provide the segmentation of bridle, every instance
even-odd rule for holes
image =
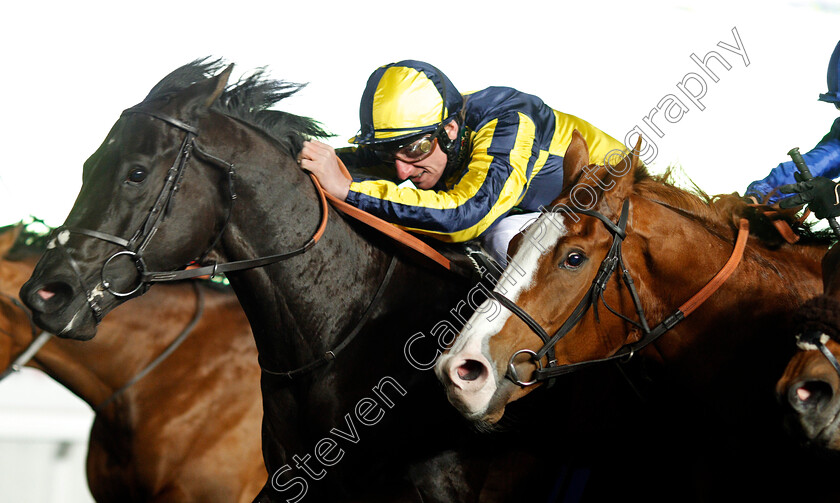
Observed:
[[[613,242],[588,290],[564,323],[551,336],[524,310],[498,291],[492,291],[491,296],[524,322],[543,342],[543,346],[536,352],[529,349],[520,349],[510,357],[505,377],[521,387],[525,387],[594,365],[621,359],[629,359],[637,352],[656,340],[687,317],[719,288],[733,272],[742,258],[749,232],[749,222],[745,219],[740,220],[738,236],[733,252],[726,264],[703,288],[655,327],[650,327],[633,280],[623,260],[621,246],[626,236],[626,227],[629,216],[630,200],[625,198],[618,222],[614,222],[601,213],[591,210],[577,210],[576,213],[598,218],[613,236]],[[579,323],[590,308],[594,308],[595,316],[598,321],[597,307],[599,299],[610,312],[641,330],[642,335],[637,341],[625,344],[609,357],[580,362],[558,365],[555,353],[555,345]],[[621,279],[630,294],[639,321],[632,320],[608,305],[604,297],[604,292],[611,276],[620,269]],[[536,367],[529,381],[523,380],[516,369],[515,360],[519,354],[528,354]],[[544,368],[542,363],[544,357],[549,361]]]
[[[818,350],[829,362],[837,373],[840,375],[840,363],[830,350],[825,345],[831,337],[829,335],[817,330],[810,331],[806,331],[800,334],[796,335],[796,343],[798,348],[803,351],[814,350]]]
[[[135,114],[144,114],[169,124],[185,133],[178,155],[168,173],[163,187],[144,222],[128,240],[111,234],[81,228],[59,227],[53,233],[67,232],[78,234],[109,242],[125,249],[110,256],[103,264],[100,273],[103,288],[117,297],[127,297],[144,292],[152,283],[184,280],[261,267],[303,254],[313,247],[322,237],[328,221],[327,195],[314,175],[309,174],[319,197],[321,219],[318,228],[309,240],[300,247],[291,251],[258,258],[163,272],[148,272],[143,257],[143,253],[168,212],[170,203],[178,189],[192,152],[226,171],[228,183],[229,201],[226,217],[222,228],[208,248],[195,262],[200,262],[219,242],[231,218],[233,204],[237,197],[234,187],[235,177],[234,165],[208,153],[194,142],[199,133],[197,128],[172,117],[155,111],[134,107],[124,111],[122,115]],[[355,337],[368,320],[384,293],[396,266],[396,259],[392,256],[386,273],[368,307],[352,331],[337,346],[309,364],[287,372],[277,372],[269,369],[259,361],[263,373],[282,377],[290,381],[325,365],[336,359],[338,355]],[[111,260],[124,255],[133,258],[139,274],[137,287],[125,292],[116,291],[106,277],[106,269]],[[86,287],[81,271],[69,251],[56,239],[56,247],[61,248],[86,294],[89,306],[97,322],[101,321],[102,311],[96,299]],[[129,383],[96,408],[103,409],[122,391],[133,383]]]
[[[176,281],[260,267],[291,258],[304,253],[314,246],[322,236],[327,223],[328,213],[326,198],[316,179],[310,176],[320,197],[321,219],[318,229],[303,246],[291,251],[258,258],[199,266],[194,268],[159,272],[148,272],[143,254],[168,213],[173,199],[178,190],[189,160],[193,153],[226,171],[229,200],[226,216],[222,228],[208,248],[196,261],[200,263],[220,240],[231,218],[234,203],[237,197],[235,190],[235,165],[205,152],[195,141],[199,134],[198,128],[165,114],[139,107],[133,107],[124,111],[121,116],[140,114],[150,116],[184,132],[184,137],[177,155],[167,174],[163,187],[144,221],[129,239],[98,231],[82,228],[62,226],[54,230],[53,241],[65,256],[86,295],[88,304],[97,323],[101,321],[103,311],[95,295],[85,284],[81,270],[69,251],[62,244],[70,233],[78,234],[108,242],[123,248],[106,259],[101,267],[100,274],[102,288],[117,297],[130,297],[146,291],[152,283]],[[117,291],[106,276],[106,270],[111,262],[122,255],[133,259],[138,275],[137,286],[125,291]]]

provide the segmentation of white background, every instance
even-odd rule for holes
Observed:
[[[281,105],[282,109],[317,119],[338,136],[330,142],[339,147],[358,130],[358,101],[369,74],[381,64],[408,58],[429,61],[445,72],[462,92],[503,84],[537,95],[556,109],[582,117],[620,140],[637,124],[650,133],[641,120],[668,94],[678,95],[691,109],[677,124],[655,119],[666,136],[654,138],[659,149],[653,172],[674,164],[708,193],[742,192],[750,181],[763,177],[796,145],[806,152],[824,135],[839,112],[816,97],[826,90],[826,65],[840,34],[840,1],[589,1],[363,1],[185,2],[148,0],[143,2],[48,2],[33,0],[5,5],[0,22],[2,120],[0,124],[0,225],[35,215],[59,226],[71,206],[80,185],[82,163],[96,149],[122,110],[140,101],[159,79],[180,65],[204,56],[223,57],[237,65],[235,75],[266,65],[273,77],[310,85]],[[703,112],[683,98],[675,86],[690,72],[701,73],[689,55],[703,57],[714,49],[733,66],[728,71],[712,63],[720,82],[708,79]],[[47,383],[18,376],[0,388],[5,410],[16,410],[11,386],[26,386],[25,396],[38,396]],[[731,29],[737,28],[750,61],[748,68],[739,56],[717,46],[720,41],[735,45]],[[50,475],[47,457],[29,467],[16,462],[21,471]],[[6,501],[22,481],[0,479],[0,499]],[[21,429],[4,422],[0,436],[15,437]],[[14,501],[38,501],[30,490]],[[68,491],[60,501],[74,501]]]

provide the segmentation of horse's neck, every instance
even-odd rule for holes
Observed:
[[[329,222],[319,242],[305,253],[270,266],[228,275],[250,320],[261,356],[282,365],[294,365],[311,359],[333,343],[357,317],[360,305],[371,299],[388,264],[389,256],[361,237],[334,210],[329,209]],[[290,159],[278,158],[272,162],[291,164],[278,170],[275,166],[267,178],[249,167],[249,163],[260,163],[258,159],[241,161],[237,177],[239,205],[222,241],[223,254],[226,260],[245,260],[291,251],[304,245],[315,233],[319,225],[322,210],[312,183]]]
[[[89,341],[81,341],[53,338],[38,351],[28,365],[42,370],[93,407],[99,404],[127,382],[163,351],[179,332],[175,329],[165,331],[163,322],[147,322],[161,315],[167,309],[183,312],[176,316],[185,318],[184,325],[188,322],[189,315],[194,309],[192,297],[186,286],[171,287],[159,287],[153,291],[176,288],[180,291],[164,299],[156,292],[134,300],[127,306],[116,310],[103,320],[97,337]],[[35,263],[0,261],[0,268],[3,278],[3,293],[8,294],[18,290],[31,273]],[[12,339],[10,361],[22,352],[32,341],[32,333],[28,320],[22,311],[16,309],[12,311],[14,318],[10,335]]]
[[[821,290],[820,258],[826,249],[820,246],[797,245],[768,249],[752,236],[741,260],[734,272],[692,315],[663,337],[657,345],[689,355],[698,345],[718,343],[733,350],[738,345],[773,336],[772,332],[784,329],[787,315],[801,303]],[[650,252],[646,259],[649,270],[647,283],[643,288],[657,299],[653,302],[659,311],[657,319],[649,320],[654,324],[696,294],[725,264],[733,252],[735,236],[728,240],[712,234],[700,223],[682,219],[677,230],[674,221],[660,216],[651,217],[646,241]],[[678,229],[680,242],[675,246],[673,237]],[[679,336],[682,342],[674,344]]]
[[[82,398],[91,403],[90,399],[105,393],[108,385],[86,366],[86,361],[91,359],[91,354],[81,350],[89,347],[78,343],[78,349],[69,351],[63,347],[67,341],[56,341],[54,337],[42,347],[28,362],[28,366],[42,370]],[[33,340],[32,328],[25,312],[11,301],[26,279],[31,275],[34,265],[34,260],[14,261],[0,260],[0,274],[2,278],[3,309],[0,310],[9,328],[3,335],[9,339],[9,352],[5,361],[1,362],[4,367],[26,350]]]

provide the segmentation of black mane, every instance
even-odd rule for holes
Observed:
[[[228,85],[218,100],[213,104],[212,109],[250,125],[267,134],[280,143],[281,147],[292,156],[296,156],[300,149],[303,140],[309,137],[327,137],[332,135],[323,129],[318,121],[270,108],[283,99],[296,93],[306,85],[267,78],[266,67],[258,69],[234,83]],[[164,99],[186,88],[192,84],[210,77],[217,73],[226,66],[221,59],[210,60],[205,58],[189,63],[173,71],[154,86],[141,104]]]

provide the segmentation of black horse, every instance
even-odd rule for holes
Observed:
[[[20,294],[41,327],[63,337],[85,340],[94,337],[98,321],[114,307],[144,292],[152,282],[225,271],[252,325],[263,373],[263,455],[270,477],[256,501],[336,500],[341,497],[391,501],[516,501],[542,489],[529,483],[524,493],[518,477],[533,468],[532,457],[472,432],[448,405],[431,371],[418,370],[418,362],[432,362],[437,347],[431,329],[467,317],[472,283],[464,278],[408,260],[391,243],[325,206],[308,175],[299,169],[294,160],[304,137],[325,135],[317,122],[268,108],[301,86],[268,79],[259,71],[228,86],[231,67],[221,72],[220,62],[203,60],[188,64],[163,79],[141,103],[123,112],[98,150],[84,164],[82,189],[65,223],[54,234],[48,249]],[[500,477],[499,466],[518,465]],[[330,218],[324,230],[322,224],[325,211]],[[201,361],[195,361],[195,372],[202,372]],[[204,267],[185,269],[193,262]]]

